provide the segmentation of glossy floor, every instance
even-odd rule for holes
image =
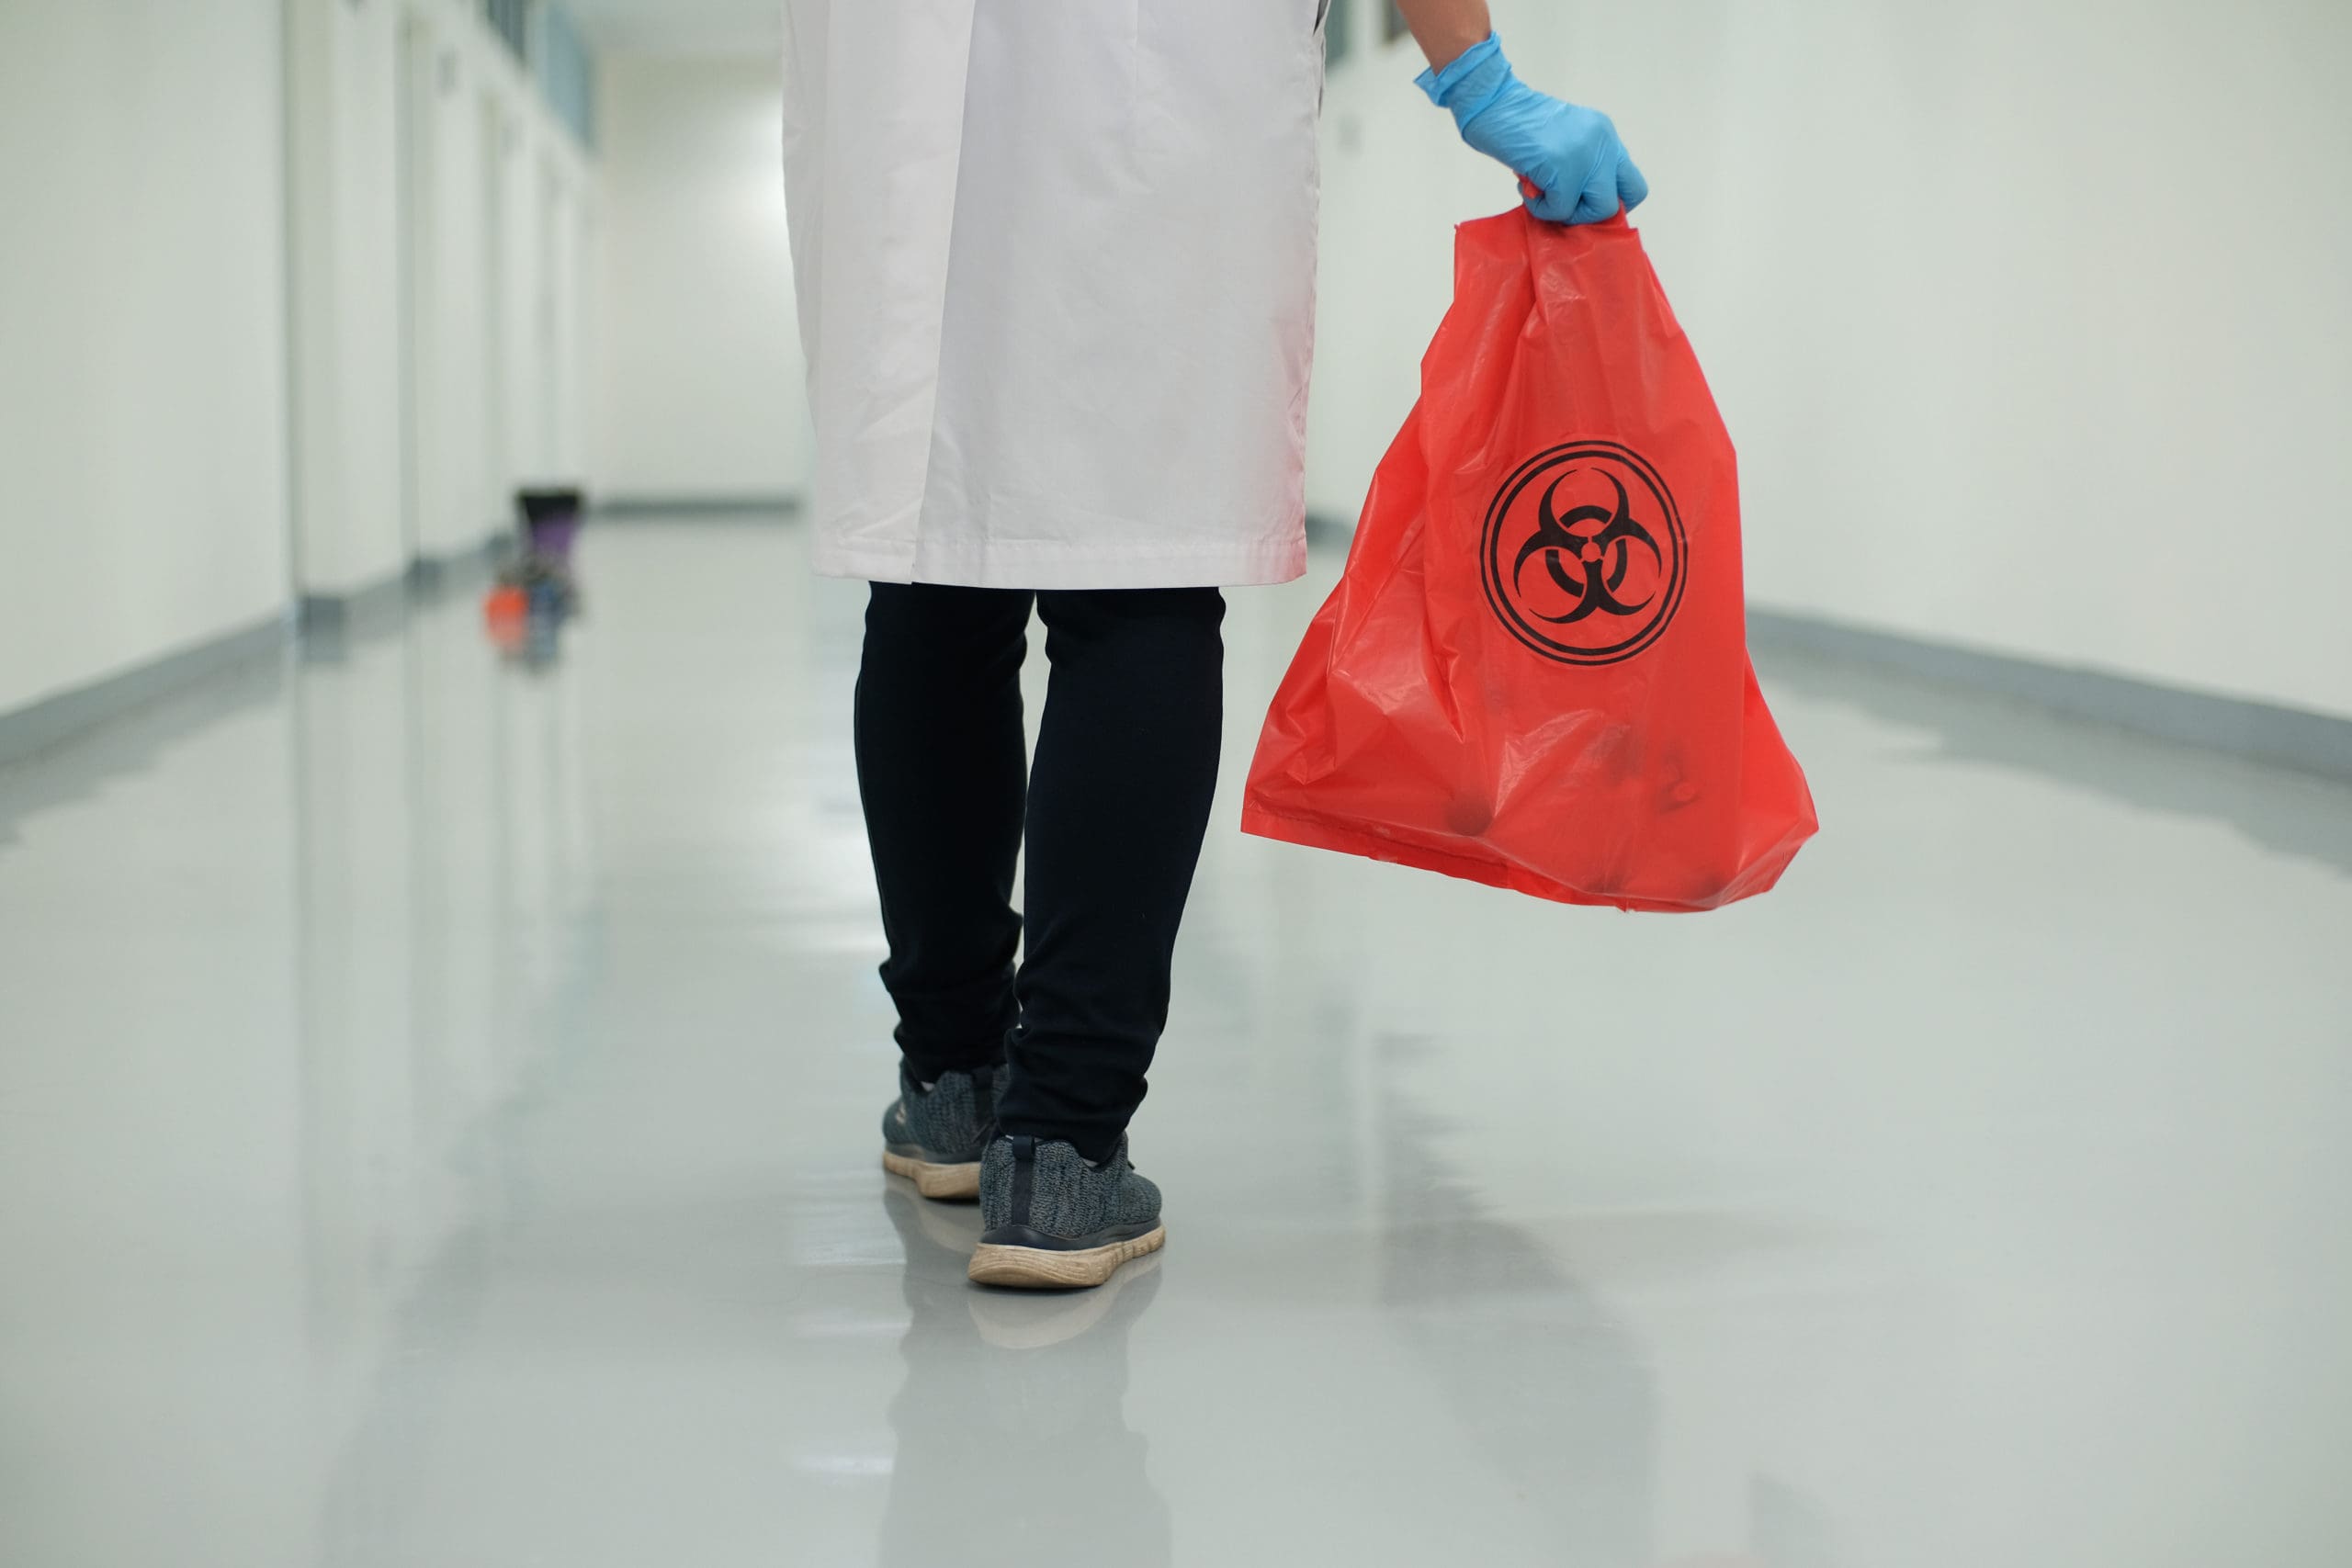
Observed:
[[[590,535],[591,615],[549,669],[501,665],[468,597],[0,774],[0,1562],[10,1568],[939,1563],[1544,1563],[1587,1568],[2343,1568],[2352,1535],[2352,792],[1820,664],[1766,671],[1829,827],[1772,897],[1699,919],[1583,912],[1239,836],[1227,789],[1182,947],[1178,1010],[1136,1149],[1172,1200],[1165,1257],[1097,1296],[1015,1299],[966,1287],[972,1211],[924,1205],[877,1169],[875,1126],[893,1070],[846,727],[861,593],[809,580],[789,527],[677,523]],[[1331,560],[1306,585],[1235,596],[1228,782]]]

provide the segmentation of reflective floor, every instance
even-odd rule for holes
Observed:
[[[1577,1568],[2344,1568],[2352,1532],[2352,792],[1825,664],[1768,663],[1766,680],[1828,824],[1777,895],[1713,917],[1642,919],[1572,909],[1239,836],[1224,799],[1182,953],[1177,1014],[1136,1147],[1171,1201],[1164,1258],[1091,1297],[1008,1298],[965,1286],[973,1212],[922,1204],[878,1170],[874,1126],[893,1071],[846,733],[861,592],[809,580],[790,527],[681,522],[591,532],[588,619],[547,670],[501,664],[466,592],[345,649],[242,679],[0,776],[0,1563],[11,1568],[840,1564],[1566,1564]],[[1235,595],[1228,785],[1332,558],[1306,584]]]

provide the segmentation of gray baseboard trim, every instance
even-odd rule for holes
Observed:
[[[411,562],[404,576],[411,594],[429,598],[454,588],[465,587],[481,581],[503,556],[516,547],[512,536],[503,531],[491,534],[480,545],[438,556],[421,556]]]
[[[293,635],[291,617],[281,615],[161,657],[134,668],[0,714],[0,766],[26,759],[94,728],[160,703],[213,677],[264,660],[282,657]]]
[[[503,535],[493,535],[479,545],[437,556],[423,555],[412,559],[405,568],[351,592],[336,594],[305,594],[298,601],[298,620],[303,631],[371,628],[399,618],[413,596],[432,594],[452,585],[479,580],[510,542]]]
[[[1792,651],[2011,697],[2064,715],[2352,783],[2352,720],[2257,701],[2199,693],[2129,677],[1953,646],[1816,617],[1751,608],[1748,618],[1751,645],[1760,652]],[[277,616],[0,716],[0,766],[16,761],[200,683],[209,678],[285,650],[298,626],[307,651],[333,659],[356,638],[399,620],[413,597],[435,593],[482,574],[504,541],[494,538],[476,548],[426,562],[349,595],[304,595],[294,617]],[[1329,522],[1309,517],[1310,535],[1332,543]]]
[[[728,519],[774,521],[797,514],[803,503],[799,495],[789,493],[709,496],[618,495],[593,500],[588,512],[591,519],[627,522],[695,521]]]
[[[1751,608],[1748,618],[1751,646],[1762,652],[1791,650],[1868,666],[1943,684],[1969,687],[2033,704],[2067,716],[2340,780],[2352,781],[2352,720],[2253,700],[2210,694],[2110,673],[1968,649],[1811,616]]]
[[[415,568],[412,567],[408,571],[383,579],[367,587],[345,594],[303,594],[297,603],[297,623],[302,635],[347,635],[357,630],[370,629],[395,622],[404,611]]]
[[[1305,517],[1305,531],[1310,548],[1347,548],[1355,532],[1352,523],[1332,514],[1309,511]]]
[[[32,756],[267,657],[280,656],[292,645],[305,660],[338,660],[357,642],[402,624],[413,604],[469,588],[485,578],[508,539],[495,535],[479,546],[440,557],[421,558],[406,569],[347,594],[302,594],[287,613],[13,711],[0,712],[0,766]]]
[[[431,602],[450,592],[469,590],[487,579],[495,559],[511,546],[505,535],[494,535],[477,546],[438,556],[419,556],[400,571],[347,594],[306,594],[297,604],[301,655],[307,661],[340,661],[359,643],[402,625],[413,604]]]

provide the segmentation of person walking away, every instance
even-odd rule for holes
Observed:
[[[1118,7],[1035,5],[1035,0],[786,0],[786,165],[797,299],[818,434],[813,519],[817,570],[871,582],[854,722],[857,769],[888,952],[880,972],[899,1013],[899,1087],[884,1122],[885,1162],[932,1199],[979,1198],[984,1229],[970,1277],[1012,1287],[1091,1286],[1164,1241],[1161,1192],[1130,1163],[1127,1133],[1169,1014],[1170,960],[1214,797],[1222,726],[1222,588],[1288,581],[1305,571],[1303,448],[1312,339],[1325,0],[1136,0]],[[1476,146],[1532,184],[1538,218],[1598,222],[1642,201],[1647,188],[1608,118],[1519,83],[1480,0],[1399,0],[1431,67],[1419,84]],[[1052,670],[1034,760],[1026,758],[1019,677],[1034,610]],[[1012,904],[1016,863],[1026,845],[1025,924]]]

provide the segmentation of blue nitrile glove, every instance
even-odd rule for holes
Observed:
[[[1649,190],[1606,114],[1562,102],[1521,84],[1502,52],[1498,36],[1491,35],[1441,71],[1425,71],[1416,82],[1434,103],[1451,111],[1466,143],[1503,163],[1543,193],[1525,200],[1530,212],[1547,222],[1599,223],[1641,204]]]

